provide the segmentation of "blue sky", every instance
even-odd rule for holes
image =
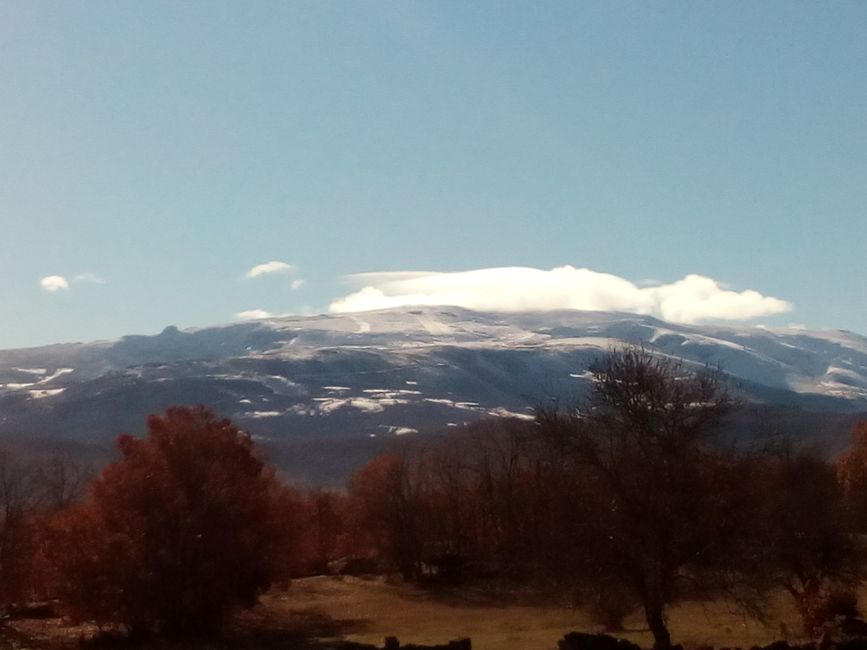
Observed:
[[[577,306],[644,305],[653,314],[684,313],[683,279],[700,275],[719,308],[681,318],[848,329],[867,334],[867,2],[277,2],[0,2],[0,348],[92,339],[231,321],[240,312],[301,313],[357,304],[354,291],[404,302],[421,292],[435,302],[457,281],[471,305],[499,277],[530,297],[538,279],[552,300]],[[458,272],[526,266],[467,285]],[[393,272],[438,272],[409,285],[394,281]],[[271,261],[293,266],[249,276],[250,269]],[[676,312],[658,306],[671,287],[678,300]],[[738,305],[746,289],[761,293],[744,312]],[[571,282],[579,282],[580,301],[570,299]],[[575,272],[536,274],[567,265]]]

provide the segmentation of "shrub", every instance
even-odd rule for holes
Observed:
[[[833,621],[838,617],[846,619],[859,619],[858,598],[853,591],[836,589],[817,598],[808,609],[805,619],[805,626],[810,625],[811,629],[820,628],[823,624]]]

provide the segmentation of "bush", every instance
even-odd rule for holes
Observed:
[[[859,619],[858,598],[854,592],[846,590],[833,590],[815,600],[808,609],[805,618],[805,627],[809,626],[811,631],[820,627],[825,623],[834,621],[838,616],[847,619]]]
[[[619,632],[623,630],[624,619],[637,608],[638,602],[632,593],[622,585],[610,582],[591,586],[589,589],[592,593],[589,603],[589,613],[593,621],[601,625],[606,632]]]
[[[283,489],[254,453],[250,436],[205,408],[175,407],[148,419],[148,437],[140,440],[124,434],[117,442],[124,459],[108,466],[91,487],[89,500],[58,515],[49,525],[46,553],[58,595],[75,618],[122,624],[135,633],[199,634],[213,631],[233,608],[250,607],[275,576],[287,534],[281,509],[287,502]]]

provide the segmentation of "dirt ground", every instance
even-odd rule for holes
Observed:
[[[432,592],[413,585],[390,584],[381,579],[321,576],[294,581],[287,590],[275,590],[266,595],[257,609],[237,616],[220,641],[196,643],[195,649],[226,648],[324,650],[345,639],[382,645],[385,636],[396,636],[404,643],[443,643],[451,639],[471,636],[474,650],[556,650],[558,640],[568,631],[600,631],[578,610],[508,603],[468,591]],[[765,625],[748,617],[731,604],[719,603],[687,603],[670,609],[670,623],[674,640],[687,646],[744,647],[767,643],[776,639],[797,638],[797,623],[790,610],[781,603],[769,618],[776,622]],[[59,619],[10,622],[0,634],[0,648],[55,650],[78,647],[79,637],[91,637],[96,630],[93,626],[70,627]],[[653,642],[638,612],[626,622],[626,631],[619,635],[648,648]],[[147,647],[171,650],[193,647],[188,643],[161,641]]]

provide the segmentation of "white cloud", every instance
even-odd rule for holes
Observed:
[[[106,284],[106,280],[102,277],[95,273],[89,272],[85,272],[77,274],[73,278],[73,282],[79,282],[95,284]]]
[[[273,316],[270,312],[260,309],[254,309],[239,312],[235,314],[236,319],[243,320],[255,320],[269,318]]]
[[[411,305],[451,305],[480,310],[509,312],[560,309],[631,312],[656,316],[672,322],[695,323],[711,320],[746,320],[791,311],[791,303],[750,290],[735,291],[708,277],[692,274],[672,283],[644,287],[618,276],[570,266],[563,266],[549,270],[521,267],[492,268],[450,273],[421,272],[368,273],[348,276],[348,280],[361,289],[331,303],[330,310],[335,313],[372,310]]]
[[[246,278],[254,278],[269,274],[282,273],[290,273],[294,271],[295,267],[285,262],[279,261],[269,261],[252,267],[245,275]]]
[[[294,279],[289,287],[293,290],[297,290],[301,288],[304,284],[306,280],[300,279]]]
[[[50,293],[54,293],[58,291],[69,289],[69,283],[63,276],[55,275],[50,275],[42,278],[40,282],[42,289]]]

